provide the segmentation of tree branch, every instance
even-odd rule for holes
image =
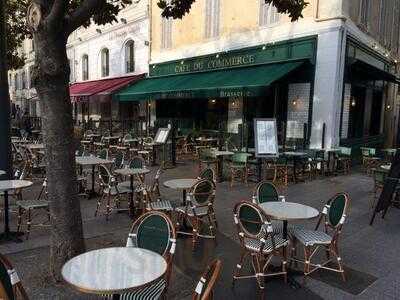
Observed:
[[[69,0],[54,0],[52,7],[49,14],[47,18],[48,25],[51,27],[56,26],[61,24],[60,19],[61,21],[64,17],[67,11]]]
[[[104,0],[86,0],[81,4],[80,4],[78,8],[71,13],[67,19],[68,19],[67,30],[68,33],[71,33],[78,28],[84,23],[89,21],[90,19],[96,12],[101,5]]]

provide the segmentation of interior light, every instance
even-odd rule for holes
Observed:
[[[356,106],[356,102],[354,97],[353,97],[351,102],[351,106],[354,107]]]

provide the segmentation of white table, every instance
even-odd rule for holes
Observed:
[[[43,150],[45,148],[44,145],[45,144],[26,144],[25,147],[30,149],[31,150]]]
[[[391,164],[386,164],[388,165],[381,165],[380,167],[385,170],[388,171],[390,170],[391,166]]]
[[[95,193],[94,187],[95,183],[95,166],[105,164],[103,165],[111,164],[114,162],[111,160],[102,159],[94,156],[76,156],[76,163],[82,167],[85,166],[92,166],[92,185],[91,189],[90,194],[89,196],[93,196]]]
[[[270,202],[265,202],[259,205],[269,217],[270,215],[274,219],[283,221],[283,236],[286,240],[287,236],[287,227],[288,221],[294,221],[311,219],[315,218],[319,216],[319,211],[312,207],[305,205],[297,203],[289,202],[285,202],[274,201]]]
[[[9,226],[9,207],[8,192],[14,190],[26,188],[34,184],[30,181],[22,180],[2,180],[0,183],[0,192],[4,192],[4,232],[0,236],[0,241],[13,241],[18,242],[22,241],[18,239],[18,233],[10,231]]]
[[[134,188],[134,177],[137,177],[140,182],[143,183],[144,179],[141,178],[141,175],[144,175],[150,173],[150,170],[146,168],[124,168],[120,169],[117,169],[113,171],[116,175],[117,174],[124,176],[129,176],[130,178],[130,188],[132,192],[131,194],[130,209],[130,215],[133,217],[135,213],[134,208],[134,192],[133,194]]]
[[[1,170],[0,171],[0,176],[7,174],[6,173],[5,171]]]
[[[136,290],[160,280],[167,270],[167,264],[164,258],[159,254],[146,249],[127,247],[114,247],[90,251],[75,257],[68,261],[63,267],[61,272],[64,279],[67,282],[77,290],[84,293],[102,295],[113,295],[113,299],[119,299],[119,295],[127,292]]]
[[[186,194],[187,190],[191,188],[198,180],[199,179],[172,179],[174,180],[169,180],[164,182],[163,185],[168,188],[179,190],[182,190],[183,202],[184,205],[186,205]]]

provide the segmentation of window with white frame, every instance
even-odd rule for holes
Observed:
[[[371,1],[369,0],[360,0],[359,20],[362,25],[368,26],[369,20],[370,20],[371,8]]]
[[[260,0],[260,6],[259,21],[259,25],[262,26],[266,26],[278,23],[280,20],[280,15],[277,11],[276,7],[271,4],[269,4],[265,3],[265,0]]]
[[[205,23],[205,37],[207,38],[211,38],[218,37],[220,33],[220,0],[206,0]]]
[[[84,54],[82,57],[82,80],[84,81],[89,79],[89,59],[87,54]]]
[[[101,75],[102,77],[106,77],[109,76],[109,51],[107,48],[103,48],[101,52]]]
[[[135,45],[133,40],[129,40],[125,45],[125,63],[126,73],[131,73],[135,71],[135,57],[134,55]]]
[[[171,48],[172,44],[172,24],[173,20],[174,19],[170,18],[163,17],[161,23],[161,48],[166,49]]]

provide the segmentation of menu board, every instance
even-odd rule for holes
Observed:
[[[303,138],[304,124],[301,123],[296,121],[292,121],[288,120],[287,123],[286,134],[286,138],[302,139]]]
[[[276,119],[255,118],[254,121],[255,150],[257,157],[270,156],[278,156],[278,150],[279,152],[277,137],[277,126]]]
[[[170,129],[171,128],[159,128],[156,134],[154,141],[156,143],[162,144],[166,143],[167,140],[169,135]]]

